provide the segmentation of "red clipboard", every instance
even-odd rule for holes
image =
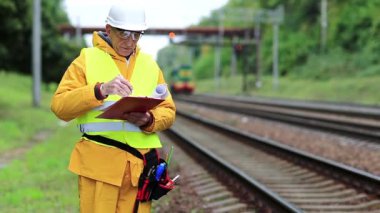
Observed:
[[[119,100],[112,105],[105,109],[105,111],[101,114],[97,116],[97,118],[116,119],[121,119],[123,118],[123,114],[131,112],[146,112],[160,104],[165,99],[161,99],[146,97],[134,97],[128,96],[130,97],[124,97]]]

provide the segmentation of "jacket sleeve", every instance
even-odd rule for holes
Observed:
[[[102,104],[102,101],[97,100],[95,96],[94,90],[95,84],[88,85],[86,80],[85,73],[85,58],[84,51],[81,51],[81,54],[73,61],[65,72],[52,99],[51,104],[51,110],[55,113],[57,117],[65,121],[69,121],[79,116],[93,108]]]
[[[154,132],[161,131],[167,129],[171,126],[172,126],[175,120],[176,108],[172,97],[170,93],[169,93],[168,97],[154,109],[150,111],[152,113],[153,117],[154,118],[152,124],[148,126],[143,128],[142,130],[149,133],[150,132]],[[159,74],[158,84],[164,84],[166,83],[161,70],[160,69]]]

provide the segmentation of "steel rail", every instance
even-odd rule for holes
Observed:
[[[380,195],[380,177],[364,171],[321,157],[317,156],[295,148],[280,143],[273,140],[248,133],[239,131],[233,127],[209,120],[205,118],[189,114],[181,111],[177,111],[178,115],[200,122],[213,127],[221,131],[226,132],[237,137],[241,137],[246,139],[252,141],[252,145],[261,146],[267,149],[274,151],[283,153],[284,157],[291,159],[296,158],[296,162],[301,165],[306,165],[310,163],[319,168],[327,168],[328,172],[325,174],[331,176],[338,177],[337,174],[346,182],[349,184],[355,183],[357,187],[368,186],[364,188],[358,188],[361,190],[378,195]],[[356,181],[351,182],[352,178]],[[329,172],[333,171],[333,173]]]
[[[246,191],[247,190],[251,190],[250,194],[253,192],[255,197],[260,199],[260,201],[253,201],[261,203],[256,205],[260,209],[270,209],[274,212],[302,212],[302,211],[262,184],[254,179],[238,168],[227,161],[224,160],[212,152],[206,149],[200,145],[195,141],[189,138],[174,128],[170,128],[166,133],[171,137],[175,137],[176,144],[181,147],[185,150],[192,156],[196,155],[195,159],[202,162],[203,166],[205,163],[205,158],[212,161],[218,169],[211,169],[216,170],[227,172],[229,177],[233,177],[235,179],[235,183],[243,184]]]
[[[358,110],[353,112],[352,118],[348,117],[343,119],[334,117],[331,109],[327,109],[327,111],[317,105],[313,108],[313,112],[307,112],[311,110],[311,106],[304,108],[300,105],[290,111],[286,109],[282,109],[278,103],[274,107],[267,102],[265,106],[261,104],[257,106],[256,102],[246,102],[234,101],[234,98],[229,99],[225,98],[214,98],[207,96],[177,96],[176,100],[194,103],[226,111],[240,113],[249,115],[293,124],[314,129],[317,129],[357,138],[364,139],[373,142],[380,143],[380,119],[376,120],[376,116],[371,120],[367,120],[370,115]],[[337,109],[333,112],[339,115],[349,116],[349,112],[345,110],[341,111]],[[365,120],[361,122],[356,122],[352,119],[358,119],[359,114],[362,115]],[[374,108],[370,114],[377,113]],[[314,113],[317,111],[322,114],[319,115]],[[287,104],[284,108],[289,108]]]

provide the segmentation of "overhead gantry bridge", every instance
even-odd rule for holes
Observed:
[[[225,28],[221,29],[218,27],[190,27],[186,28],[151,28],[145,31],[144,30],[144,35],[169,35],[169,33],[174,33],[177,35],[191,35],[214,36],[219,35],[222,33],[224,38],[225,37],[231,38],[235,36],[242,37],[248,33],[252,35],[254,29],[250,28]],[[103,31],[106,29],[103,27],[76,27],[69,25],[63,25],[58,28],[64,34],[75,35],[79,33],[83,34],[87,34],[96,31]]]

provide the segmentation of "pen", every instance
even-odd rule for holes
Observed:
[[[180,176],[180,175],[176,175],[172,180],[174,183]]]
[[[175,181],[180,177],[180,175],[176,175],[173,179],[166,184],[166,186],[169,186],[174,185]]]
[[[149,179],[151,175],[151,173],[152,175],[155,169],[154,167],[151,167],[148,172],[146,178],[147,179]]]
[[[148,172],[147,175],[147,176],[151,176],[150,175],[154,169],[154,167],[151,167]]]

